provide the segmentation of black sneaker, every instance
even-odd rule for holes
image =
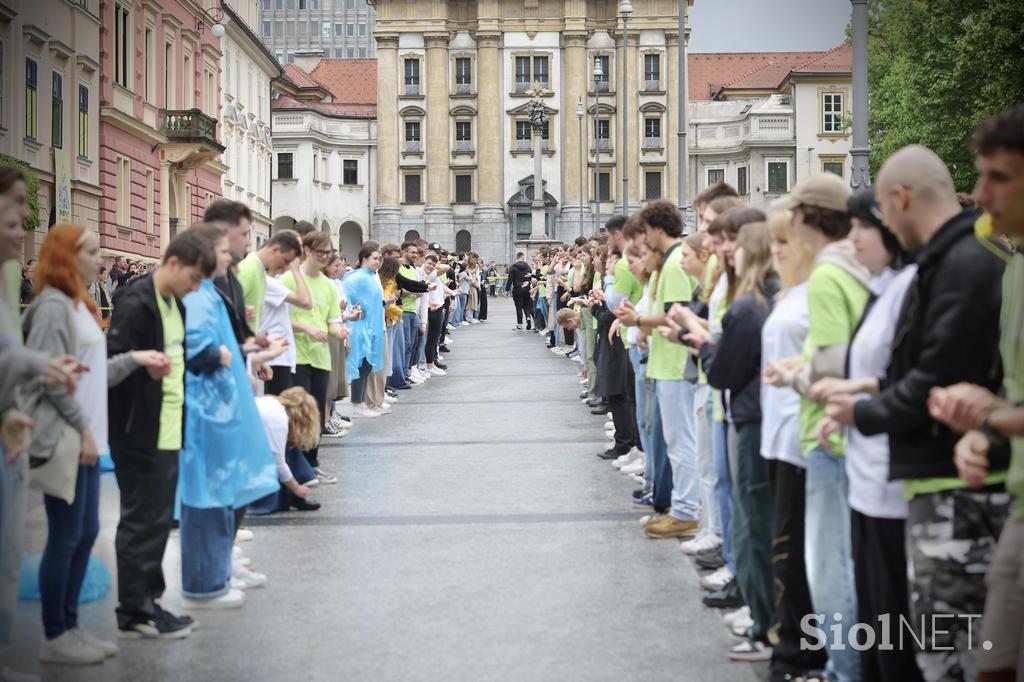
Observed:
[[[134,618],[124,625],[119,626],[119,636],[124,639],[158,638],[163,639],[181,639],[189,636],[192,632],[192,625],[165,613],[163,614],[158,613],[151,617],[141,616]]]
[[[620,451],[614,448],[610,448],[597,455],[600,459],[607,460],[617,459],[619,457],[629,452],[629,450],[624,451]]]
[[[157,603],[154,604],[157,615],[160,618],[165,618],[182,623],[191,627],[193,631],[199,629],[199,623],[190,616],[186,615],[179,615],[173,614],[165,610]]]
[[[706,550],[699,552],[695,557],[695,562],[699,568],[707,570],[715,570],[725,565],[724,557],[720,547],[712,550]]]
[[[289,504],[290,508],[299,511],[316,511],[320,509],[322,504],[297,498]]]
[[[449,353],[452,351],[445,345],[440,345],[439,347],[439,351],[443,353]]]
[[[439,362],[435,361],[434,366],[439,369],[443,370],[447,370],[448,366]]]
[[[738,608],[744,604],[744,602],[740,594],[737,582],[734,577],[722,588],[706,595],[703,599],[704,605],[714,608],[728,608],[733,609]]]

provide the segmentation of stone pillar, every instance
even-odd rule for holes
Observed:
[[[398,36],[394,34],[377,34],[377,142],[377,202],[373,212],[373,237],[385,241],[402,241],[402,235],[398,234],[401,212],[399,201],[399,175],[398,58]]]
[[[628,44],[624,48],[624,53],[627,57],[625,64],[626,77],[623,84],[623,89],[625,97],[622,116],[624,122],[623,151],[628,172],[625,176],[628,180],[628,209],[623,213],[629,215],[639,210],[641,191],[643,181],[639,165],[640,148],[642,135],[637,132],[643,130],[643,123],[639,108],[640,75],[637,68],[637,47],[639,40],[639,28],[631,28],[627,35]]]
[[[472,227],[474,247],[480,243],[480,250],[488,249],[500,260],[510,257],[509,253],[512,249],[512,237],[505,208],[503,161],[507,147],[506,116],[503,110],[503,72],[501,56],[501,35],[498,25],[496,3],[480,2],[480,28],[477,32],[477,106],[476,129],[478,167],[477,172],[477,200]]]
[[[679,172],[681,163],[677,141],[679,125],[679,106],[678,89],[685,87],[685,83],[680,82],[679,65],[679,34],[674,31],[665,31],[667,77],[665,84],[667,91],[667,110],[663,126],[662,143],[665,149],[666,171],[664,198],[674,201],[677,206],[682,206],[686,197],[679,197]],[[643,177],[637,180],[644,181]]]
[[[454,247],[454,231],[452,215],[450,189],[450,137],[448,72],[449,68],[448,45],[450,35],[446,32],[426,32],[424,36],[426,51],[426,202],[424,209],[425,238]]]
[[[868,123],[868,58],[867,54],[868,8],[867,0],[851,0],[852,5],[853,85],[853,143],[850,150],[852,166],[851,179],[851,187],[855,190],[870,186]]]
[[[586,108],[587,91],[586,34],[585,30],[573,32],[564,32],[564,65],[561,126],[562,134],[562,162],[561,221],[564,228],[558,236],[568,241],[584,232],[581,222],[580,202],[584,192],[580,185],[580,125],[586,125],[590,116],[585,116],[582,122],[575,116],[581,97]],[[585,213],[590,213],[588,205]]]

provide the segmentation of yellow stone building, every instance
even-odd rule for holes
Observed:
[[[678,52],[681,48],[678,0],[633,0],[626,41],[618,0],[371,0],[376,10],[378,139],[377,194],[372,235],[383,242],[419,237],[461,249],[473,248],[486,257],[504,261],[531,231],[534,137],[526,116],[530,88],[537,82],[546,90],[543,100],[549,121],[541,139],[547,238],[564,241],[595,231],[598,208],[603,219],[623,209],[623,170],[628,170],[628,207],[631,212],[650,199],[667,198],[677,202]],[[594,64],[600,59],[605,78],[595,83]],[[621,153],[625,135],[628,142],[628,159]]]

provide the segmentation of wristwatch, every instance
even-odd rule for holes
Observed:
[[[1008,439],[993,428],[990,422],[992,411],[986,412],[980,425],[980,430],[985,436],[992,448],[1001,447],[1007,443]]]

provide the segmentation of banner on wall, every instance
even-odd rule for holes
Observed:
[[[56,222],[62,224],[72,222],[71,189],[71,181],[69,169],[68,154],[66,150],[60,149],[54,149],[54,204],[56,211]]]

